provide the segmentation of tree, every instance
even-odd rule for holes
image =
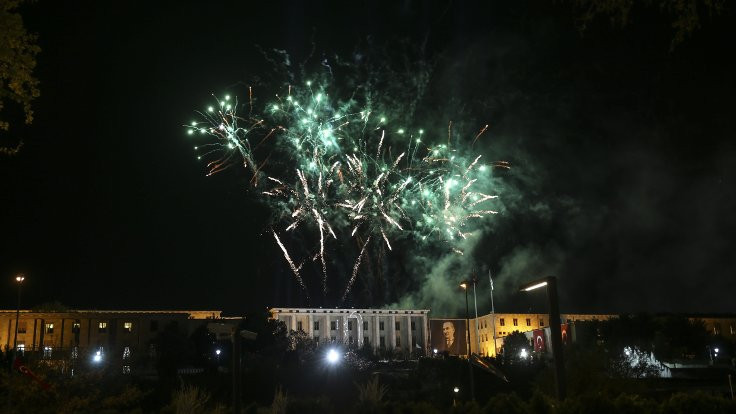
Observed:
[[[32,101],[39,96],[38,81],[33,75],[33,71],[36,65],[36,55],[40,52],[40,48],[36,43],[36,36],[27,32],[24,26],[22,17],[18,12],[18,8],[26,0],[0,0],[0,131],[9,131],[10,126],[5,109],[6,102],[17,104],[22,111],[27,125],[33,121]],[[11,155],[17,153],[22,145],[22,140],[18,140],[16,143],[6,146],[0,141],[0,153]]]
[[[503,358],[505,363],[518,363],[523,357],[521,358],[522,350],[526,350],[526,353],[530,354],[530,342],[522,332],[515,331],[504,338],[503,353]]]

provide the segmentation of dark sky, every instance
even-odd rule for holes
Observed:
[[[466,115],[478,125],[490,124],[482,149],[514,165],[500,194],[505,209],[494,220],[472,256],[497,274],[497,310],[543,310],[539,301],[513,293],[519,282],[552,273],[559,277],[563,312],[734,312],[736,288],[736,164],[734,84],[736,27],[732,8],[714,17],[703,16],[702,28],[673,48],[669,16],[656,10],[635,9],[628,27],[612,27],[604,17],[592,22],[582,34],[575,23],[579,12],[565,2],[308,2],[81,2],[44,0],[23,7],[27,27],[37,34],[41,48],[36,72],[41,90],[33,125],[20,130],[26,144],[18,156],[0,158],[0,243],[0,308],[15,308],[14,273],[25,272],[24,305],[57,300],[72,308],[218,308],[236,314],[263,307],[301,304],[293,279],[267,230],[267,213],[245,192],[247,177],[238,167],[208,178],[182,128],[215,92],[244,93],[244,85],[270,69],[257,49],[283,49],[297,60],[305,58],[314,45],[317,56],[351,56],[357,49],[427,42],[421,55],[436,63],[431,84],[447,95],[448,117]],[[401,292],[420,292],[425,278],[416,275],[401,282]],[[481,311],[487,308],[487,285],[479,285]]]

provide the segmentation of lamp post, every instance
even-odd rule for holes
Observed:
[[[564,366],[561,337],[561,325],[557,289],[557,284],[556,277],[550,276],[544,278],[533,281],[521,286],[520,291],[528,292],[542,287],[546,287],[548,299],[549,313],[549,320],[551,336],[551,343],[553,358],[557,399],[564,400],[566,392],[565,387]]]
[[[472,400],[475,400],[475,394],[474,377],[472,369],[471,358],[471,341],[470,334],[469,313],[468,296],[468,292],[469,282],[464,281],[459,285],[465,290],[466,312],[466,320],[467,342],[467,348],[468,354],[467,356],[469,376],[470,377],[471,395]]]
[[[16,276],[15,279],[18,286],[18,296],[16,313],[15,328],[13,348],[13,357],[11,360],[11,368],[12,370],[12,365],[17,357],[17,338],[18,332],[19,314],[21,302],[21,291],[22,285],[25,279],[25,275],[21,273]]]

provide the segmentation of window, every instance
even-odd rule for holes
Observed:
[[[396,321],[395,324],[395,330],[398,331],[400,330],[400,322]]]
[[[513,326],[518,326],[518,322],[517,318],[513,318]]]
[[[381,348],[385,348],[385,338],[386,337],[382,336],[380,338],[380,346]]]
[[[124,322],[124,331],[130,333],[128,332],[132,332],[132,328],[133,326],[132,322]]]
[[[303,329],[302,321],[298,321],[297,324],[297,329],[298,331],[302,331]]]
[[[71,354],[71,358],[74,359],[78,359],[79,352],[79,348],[76,346],[75,345],[72,349]]]
[[[539,325],[542,326],[544,326],[544,319],[540,319],[539,321]]]
[[[526,318],[526,326],[531,326],[531,320],[530,318]]]
[[[417,342],[416,337],[417,336],[412,336],[411,345],[413,347],[415,346]]]
[[[130,374],[130,365],[123,365],[122,370],[124,375],[129,374]]]
[[[499,323],[500,321],[500,326],[505,326],[505,322],[504,318],[500,318]]]
[[[72,326],[72,333],[79,333],[81,328],[81,322],[77,320],[77,321],[74,322]]]
[[[411,326],[411,330],[414,331],[416,330],[416,325],[414,321],[411,321],[410,326]]]
[[[353,330],[353,326],[352,321],[348,321],[348,330],[352,331]]]
[[[313,330],[319,330],[319,321],[315,321],[313,324]]]
[[[126,346],[123,350],[123,359],[127,359],[130,358],[130,353],[131,355],[130,348],[131,347]]]
[[[379,330],[383,331],[384,329],[384,322],[382,321],[380,322],[379,323]]]
[[[46,323],[45,326],[45,332],[48,334],[53,334],[54,332],[54,324],[52,323]]]
[[[368,323],[369,322],[365,321],[363,323],[363,328],[364,332],[366,330],[368,330]]]
[[[398,336],[396,338],[396,347],[401,347],[401,338],[402,337]]]
[[[331,321],[330,324],[331,330],[333,330],[333,331],[337,329],[337,322],[335,321]]]
[[[107,331],[107,322],[99,322],[98,325],[98,332],[101,333],[106,333]]]
[[[27,322],[23,321],[19,321],[17,328],[18,333],[21,334],[25,334],[27,329]]]
[[[369,344],[369,338],[368,336],[364,336],[364,338],[363,342],[365,345]]]
[[[150,323],[150,331],[153,332],[157,332],[159,327],[158,321],[156,320],[151,320]]]
[[[17,346],[17,352],[22,355],[24,355],[25,347],[25,346],[24,342],[18,341]]]
[[[50,359],[52,354],[52,347],[50,346],[44,346],[43,351],[43,358],[46,359]]]

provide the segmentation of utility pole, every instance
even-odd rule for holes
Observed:
[[[494,287],[490,267],[489,270],[490,293],[491,299],[491,313],[492,317],[493,337],[493,356],[497,356],[496,352],[497,352],[496,334],[495,311],[493,295]]]

